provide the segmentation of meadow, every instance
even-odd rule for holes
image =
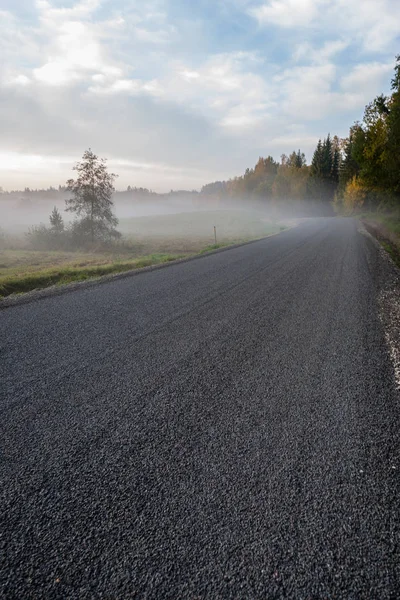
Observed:
[[[280,231],[286,227],[283,223],[277,223],[266,219],[261,215],[248,211],[204,211],[121,219],[119,226],[122,236],[121,240],[107,248],[100,246],[90,251],[78,249],[73,252],[32,250],[22,238],[5,237],[0,248],[0,297],[27,292],[36,289],[83,280],[172,261],[177,259],[204,253],[221,247],[260,238]],[[214,225],[217,233],[217,245],[214,236]]]

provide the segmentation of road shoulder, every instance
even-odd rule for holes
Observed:
[[[381,245],[374,235],[370,233],[364,224],[360,223],[358,227],[359,233],[363,235],[368,242],[366,245],[366,256],[370,271],[375,281],[377,293],[377,301],[379,313],[379,317],[383,327],[386,342],[393,366],[397,389],[400,390],[400,270],[387,252]]]

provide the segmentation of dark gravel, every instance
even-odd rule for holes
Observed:
[[[369,237],[361,235],[351,219],[318,219],[266,240],[190,262],[6,309],[1,312],[1,500],[0,595],[4,598],[203,599],[207,598],[383,599],[400,597],[400,398],[378,308],[378,252]]]

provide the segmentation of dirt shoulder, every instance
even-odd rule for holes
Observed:
[[[359,232],[372,242],[365,245],[366,257],[372,277],[375,283],[377,305],[386,343],[392,362],[397,389],[400,389],[400,269],[396,265],[391,252],[385,251],[389,242],[396,247],[386,236],[387,228],[376,227],[377,223],[369,222],[369,228],[363,220]]]

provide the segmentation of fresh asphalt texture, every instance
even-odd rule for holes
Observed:
[[[0,312],[1,342],[1,498],[0,597],[23,599],[219,599],[383,599],[400,597],[400,400],[376,304],[378,253],[372,241],[359,233],[352,219],[317,219],[274,237],[193,261],[4,309]]]

